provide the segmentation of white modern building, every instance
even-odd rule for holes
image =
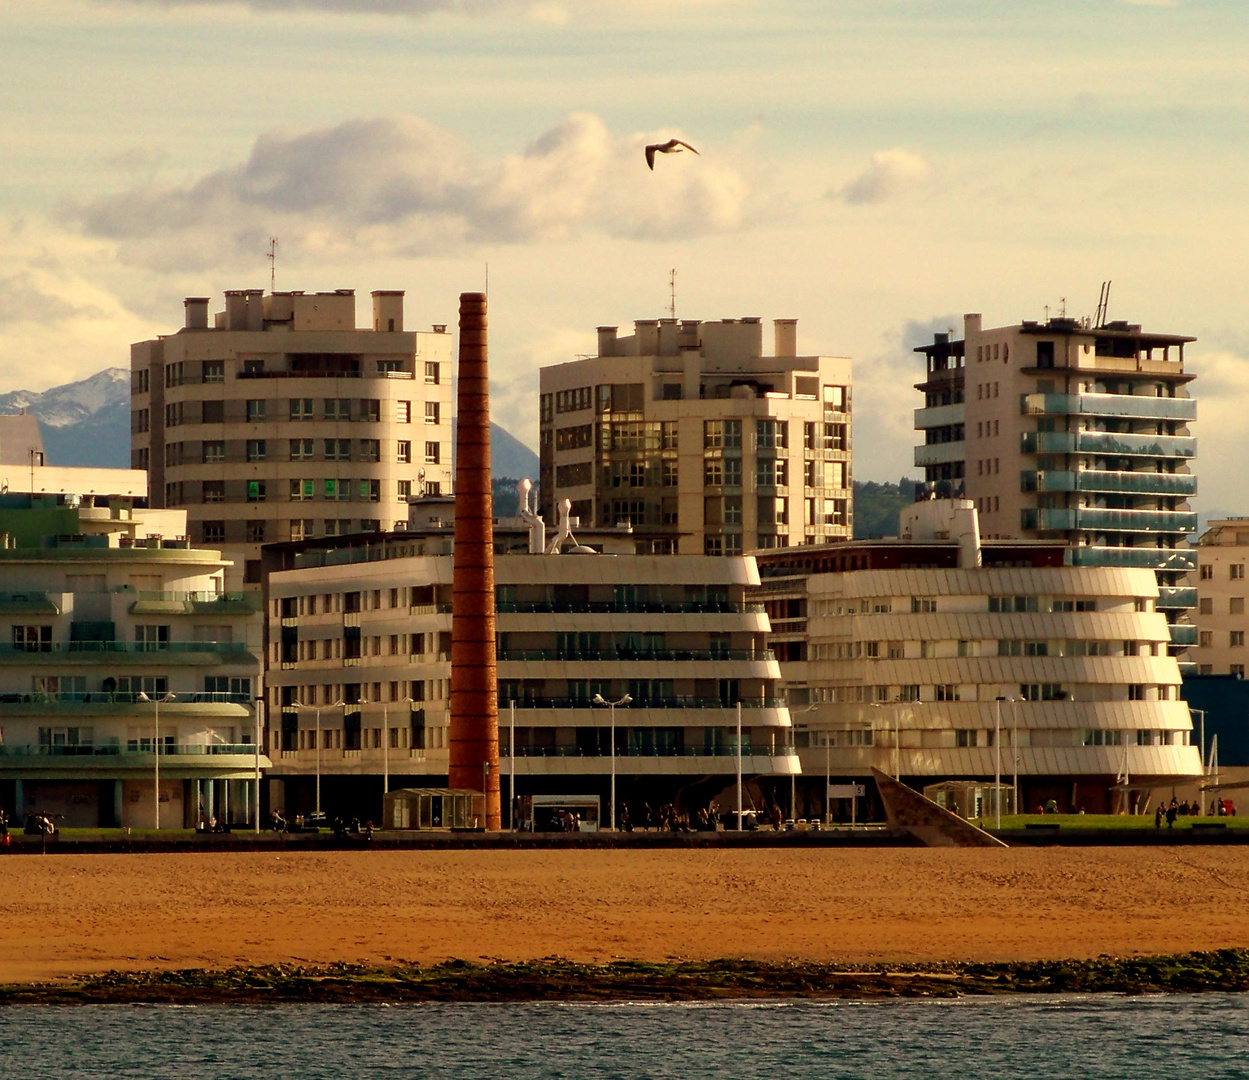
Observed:
[[[0,806],[19,820],[29,813],[47,814],[60,826],[154,828],[184,828],[209,819],[238,824],[255,823],[260,773],[270,762],[260,751],[255,695],[259,687],[262,625],[255,602],[223,590],[227,563],[218,552],[191,546],[184,512],[142,509],[147,477],[139,471],[42,467],[14,471],[0,500],[0,640]]]
[[[1158,581],[1148,569],[1063,565],[1065,548],[1059,543],[980,542],[974,503],[961,500],[918,503],[903,514],[902,539],[760,555],[763,579],[758,595],[789,619],[776,621],[783,671],[805,777],[826,772],[841,778],[866,778],[872,765],[920,788],[939,780],[1002,780],[1019,788],[1019,806],[1030,809],[1053,799],[1061,809],[1106,812],[1126,806],[1147,789],[1200,776],[1200,760],[1164,617],[1157,609]]]
[[[228,290],[224,309],[209,320],[209,298],[187,298],[183,329],[131,347],[132,466],[150,473],[150,505],[185,509],[193,542],[223,549],[238,565],[238,581],[259,584],[259,547],[265,542],[388,530],[406,521],[407,501],[413,493],[451,491],[451,337],[442,324],[425,333],[405,329],[403,292],[374,291],[371,327],[357,328],[355,292],[263,294],[262,290]]]
[[[620,804],[678,800],[695,809],[734,786],[738,763],[737,722],[742,722],[741,765],[746,782],[787,777],[796,769],[788,711],[778,693],[780,667],[767,648],[768,618],[744,594],[759,581],[754,559],[635,555],[631,529],[589,529],[545,537],[541,523],[507,519],[495,523],[501,769],[518,794],[597,794],[607,822],[613,763]],[[326,811],[374,816],[384,787],[422,787],[445,785],[450,667],[453,500],[429,498],[414,502],[410,530],[378,537],[351,537],[266,547],[269,642],[267,689],[272,727],[273,793],[293,813],[314,809],[318,788]]]
[[[1188,651],[1198,675],[1231,675],[1243,678],[1246,672],[1246,632],[1249,628],[1249,618],[1246,614],[1246,599],[1249,594],[1245,570],[1249,557],[1249,519],[1243,518],[1212,519],[1196,545],[1196,570],[1188,578],[1187,585],[1195,591],[1196,599],[1194,618],[1198,632],[1197,646]]]
[[[764,355],[761,319],[745,318],[709,322],[669,319],[636,321],[632,335],[620,336],[615,327],[598,327],[598,354],[540,370],[540,489],[544,515],[554,521],[553,509],[566,497],[583,526],[632,525],[638,553],[736,555],[755,549],[824,542],[852,536],[852,429],[851,360],[842,358],[797,355],[797,320],[775,320],[774,356]]]

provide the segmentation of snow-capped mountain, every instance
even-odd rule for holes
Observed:
[[[130,391],[129,372],[122,368],[109,368],[81,381],[59,386],[40,393],[23,390],[0,394],[0,413],[15,413],[24,408],[38,417],[43,435],[48,464],[128,468],[130,460]],[[493,473],[497,477],[538,477],[538,459],[536,454],[499,425],[492,424]]]

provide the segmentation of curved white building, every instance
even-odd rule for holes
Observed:
[[[916,540],[845,545],[839,558],[862,568],[809,573],[805,578],[805,659],[783,665],[794,708],[804,772],[864,777],[872,765],[920,786],[938,779],[992,779],[999,768],[1006,784],[1018,773],[1021,809],[1054,799],[1061,808],[1103,812],[1123,804],[1122,791],[1199,776],[1200,765],[1176,660],[1167,655],[1170,638],[1165,616],[1157,610],[1158,584],[1150,569],[1046,565],[1062,548],[1014,543],[980,552],[977,538],[959,549],[956,524],[943,528],[913,530]],[[955,504],[929,503],[914,508],[918,514],[936,515]],[[974,519],[970,503],[961,512]]]

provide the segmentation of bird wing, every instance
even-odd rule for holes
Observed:
[[[699,152],[691,145],[681,140],[673,139],[670,143],[675,146],[679,146],[689,150],[697,155],[701,156]]]
[[[647,145],[645,149],[645,155],[648,168],[653,171],[654,165],[655,154],[658,147],[655,145]]]

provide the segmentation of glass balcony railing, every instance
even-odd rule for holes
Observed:
[[[31,648],[10,643],[0,642],[0,656],[33,655],[50,653],[73,654],[78,653],[121,654],[159,653],[171,654],[209,653],[244,657],[249,651],[246,644],[241,642],[163,642],[159,643],[104,641],[59,641],[48,643],[49,647]]]
[[[655,602],[636,602],[630,603],[609,601],[582,603],[578,604],[562,601],[545,600],[529,601],[505,600],[500,599],[497,603],[497,612],[501,614],[545,613],[632,614],[644,613],[665,614],[671,613],[680,614],[700,613],[705,614],[723,614],[764,613],[764,605],[760,603],[737,603],[725,601]]]
[[[643,700],[634,699],[630,705],[617,707],[624,709],[702,709],[733,710],[736,703],[727,703],[719,698],[680,697]],[[595,706],[589,698],[554,697],[544,698],[530,697],[516,700],[516,709],[580,709],[602,711],[603,706]],[[786,707],[785,700],[778,698],[744,699],[740,702],[743,709],[780,709]],[[510,702],[500,695],[500,708],[506,709]]]
[[[1048,470],[1023,474],[1024,489],[1046,492],[1083,491],[1087,492],[1156,495],[1183,497],[1195,495],[1197,491],[1197,477],[1190,473],[1160,473],[1149,471],[1084,470]]]
[[[1022,525],[1027,529],[1069,531],[1076,530],[1112,532],[1183,533],[1196,531],[1197,515],[1192,511],[1133,510],[1100,508],[1042,508],[1022,510]]]
[[[557,649],[535,650],[500,649],[497,657],[498,661],[588,661],[595,662],[618,661],[628,662],[643,661],[767,661],[776,659],[771,650],[649,650],[639,649],[561,650]]]
[[[727,744],[703,745],[617,746],[616,757],[701,757],[734,758],[737,754],[736,747]],[[606,763],[611,756],[608,750],[584,750],[577,747],[517,747],[515,753],[517,758],[549,757],[594,759]],[[786,756],[796,754],[796,749],[791,743],[742,744],[741,756]],[[501,744],[500,755],[505,760],[508,756],[507,747]]]
[[[1071,549],[1072,566],[1137,567],[1179,573],[1193,571],[1196,567],[1196,551],[1191,549],[1144,547],[1107,547],[1079,546]]]
[[[80,693],[0,693],[0,705],[31,705],[43,709],[81,709],[87,706],[93,707],[132,706],[137,704],[149,708],[148,703],[140,701],[136,693],[96,691]],[[171,706],[206,704],[235,704],[249,706],[254,703],[251,694],[222,692],[184,692],[175,694],[174,700],[165,704]]]
[[[1171,644],[1177,646],[1194,646],[1198,644],[1198,628],[1194,625],[1177,623],[1169,625]]]
[[[1157,609],[1189,609],[1197,607],[1197,588],[1182,586],[1159,586],[1159,597],[1156,603]]]
[[[1085,393],[1087,394],[1023,394],[1021,412],[1026,415],[1077,415],[1151,420],[1194,421],[1197,415],[1197,401],[1191,398],[1175,398],[1138,395]]]
[[[1196,456],[1196,438],[1189,436],[1090,431],[1074,432],[1023,432],[1021,438],[1021,448],[1023,453],[1081,453],[1116,456],[1134,456],[1184,459]]]
[[[134,755],[154,756],[151,739],[128,744],[112,743],[92,745],[0,744],[0,758],[66,758],[118,757]],[[209,744],[167,744],[160,747],[160,757],[255,756],[256,744]]]

